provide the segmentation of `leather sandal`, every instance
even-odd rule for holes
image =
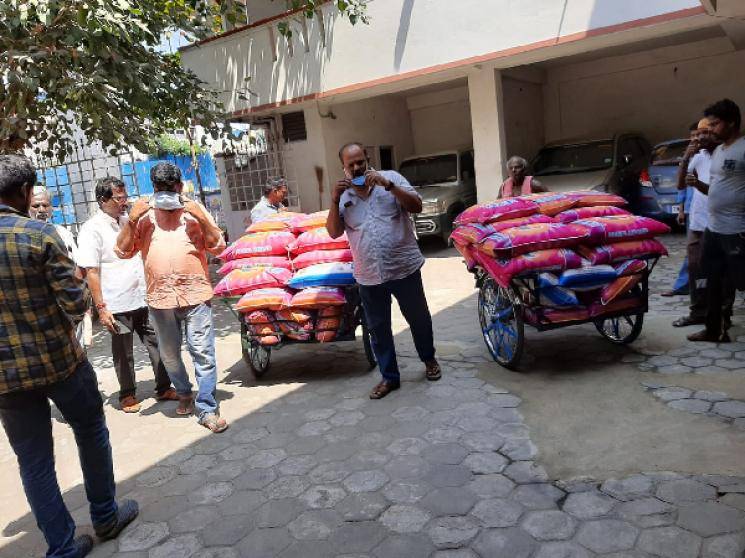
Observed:
[[[388,395],[391,392],[400,388],[400,382],[396,383],[388,382],[384,380],[375,386],[369,395],[370,399],[381,399]]]
[[[176,412],[177,415],[186,416],[192,414],[194,409],[193,397],[190,395],[188,396],[179,396],[179,403]]]
[[[442,374],[440,364],[434,359],[425,363],[426,369],[425,375],[427,380],[432,381],[436,381],[441,379]]]
[[[673,322],[672,326],[677,328],[682,327],[686,327],[692,325],[700,325],[705,323],[705,319],[700,319],[694,318],[690,316],[686,316],[678,319]]]
[[[727,332],[722,333],[718,334],[711,333],[706,330],[702,330],[697,333],[687,336],[687,340],[693,342],[702,342],[723,343],[727,343],[732,342]]]
[[[161,393],[156,395],[156,401],[178,401],[179,397],[175,389],[171,387]]]
[[[220,433],[225,431],[228,427],[226,420],[214,414],[209,414],[204,417],[200,422],[201,425],[210,430],[214,433]]]
[[[141,409],[141,405],[135,396],[129,395],[120,400],[120,406],[122,411],[126,413],[138,413]]]

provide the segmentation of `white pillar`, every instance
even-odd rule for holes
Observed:
[[[506,176],[506,142],[504,122],[504,107],[501,71],[484,68],[473,71],[468,77],[468,83],[471,113],[473,141],[475,156],[475,175],[477,187],[477,197],[479,203],[495,199],[500,185]]]

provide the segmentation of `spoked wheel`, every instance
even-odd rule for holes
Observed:
[[[623,345],[631,343],[638,338],[642,330],[644,316],[643,312],[635,315],[627,315],[605,319],[597,320],[595,326],[599,333],[608,340],[616,344]]]
[[[479,291],[478,310],[481,328],[487,348],[496,362],[509,369],[515,369],[520,361],[524,346],[524,324],[521,312],[514,293],[497,285],[492,278],[486,277]]]
[[[271,348],[263,346],[256,342],[248,338],[246,325],[241,323],[241,334],[242,354],[244,362],[248,365],[256,378],[260,378],[265,374],[269,367],[271,358]]]
[[[357,323],[359,323],[362,329],[362,338],[364,350],[369,366],[369,370],[374,369],[377,364],[377,361],[372,346],[372,340],[371,333],[366,324],[363,307],[360,305],[356,310],[355,314]]]

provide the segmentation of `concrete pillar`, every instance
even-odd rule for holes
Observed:
[[[477,188],[477,197],[479,203],[495,199],[500,185],[506,176],[506,142],[504,120],[504,104],[501,72],[488,68],[475,70],[468,77],[468,84],[471,113],[473,144],[475,155],[475,173]]]

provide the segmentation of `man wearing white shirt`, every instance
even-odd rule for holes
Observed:
[[[117,178],[108,177],[99,181],[96,187],[96,198],[100,209],[81,228],[78,238],[78,264],[87,270],[88,283],[102,324],[110,331],[113,360],[120,386],[119,398],[121,410],[132,413],[140,411],[140,404],[136,396],[136,385],[133,352],[133,332],[136,332],[147,349],[155,375],[157,400],[177,400],[178,396],[172,387],[170,379],[160,357],[156,335],[148,320],[148,310],[145,300],[146,289],[142,259],[138,256],[130,259],[120,259],[114,251],[128,203],[128,197],[124,183]]]

